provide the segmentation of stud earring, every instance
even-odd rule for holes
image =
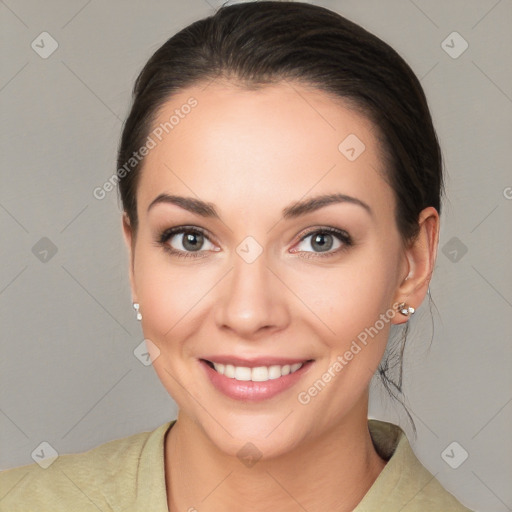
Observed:
[[[139,322],[142,318],[142,315],[139,310],[140,306],[139,303],[133,303],[133,307],[136,311],[136,317]]]
[[[397,309],[402,315],[407,316],[411,315],[415,313],[415,308],[409,306],[404,302],[397,304]]]

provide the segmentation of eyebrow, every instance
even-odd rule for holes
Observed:
[[[343,194],[336,193],[318,196],[305,200],[292,203],[282,210],[282,218],[287,219],[296,218],[315,211],[332,204],[346,203],[357,205],[361,207],[373,216],[373,213],[369,205],[357,198]],[[206,202],[195,198],[164,194],[160,194],[149,205],[147,211],[149,212],[152,208],[158,204],[172,204],[203,217],[221,219],[213,203]]]

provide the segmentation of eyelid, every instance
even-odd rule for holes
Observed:
[[[179,249],[175,249],[167,242],[176,235],[182,235],[186,233],[195,233],[200,234],[213,245],[217,245],[212,239],[213,237],[203,228],[196,226],[186,225],[182,225],[166,229],[158,236],[157,243],[170,253],[175,255],[179,255],[198,258],[199,257],[203,257],[203,253],[206,251],[219,252],[219,250],[212,251],[211,249],[201,249],[197,251],[184,251]]]
[[[162,243],[167,240],[173,236],[178,234],[182,234],[186,232],[194,232],[202,234],[206,238],[213,243],[212,236],[203,228],[197,226],[189,225],[181,225],[170,228],[166,229],[159,235],[159,239]]]
[[[304,252],[321,257],[323,256],[334,255],[354,244],[353,240],[349,233],[342,229],[324,226],[315,226],[317,227],[308,228],[307,232],[303,232],[299,235],[299,239],[294,246],[298,245],[310,236],[321,233],[330,235],[338,239],[342,246],[336,249],[323,252],[291,250],[295,253],[300,253]]]
[[[313,234],[320,233],[320,232],[324,233],[335,234],[348,239],[351,239],[349,233],[345,230],[331,226],[327,226],[317,225],[319,226],[314,226],[307,228],[303,231],[297,236],[299,242]]]
[[[349,233],[343,229],[326,226],[314,226],[308,228],[297,236],[298,240],[294,245],[294,247],[302,242],[310,236],[321,233],[332,235],[342,244],[340,248],[323,252],[291,250],[292,253],[306,253],[312,255],[306,257],[314,257],[333,256],[353,245],[353,240]],[[203,228],[197,226],[187,225],[182,225],[166,229],[162,232],[158,238],[158,243],[172,254],[180,257],[199,258],[204,257],[204,253],[209,251],[214,252],[219,252],[219,250],[213,251],[206,249],[201,249],[197,251],[185,251],[173,248],[167,243],[169,239],[176,235],[183,234],[187,232],[198,233],[202,235],[212,244],[217,245],[212,239],[213,237]]]

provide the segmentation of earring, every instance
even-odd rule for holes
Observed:
[[[133,303],[133,307],[136,311],[136,317],[139,322],[142,318],[142,315],[139,310],[140,306],[139,303]]]
[[[411,315],[415,313],[415,308],[409,306],[404,302],[397,304],[397,307],[398,310],[402,315],[407,316]]]

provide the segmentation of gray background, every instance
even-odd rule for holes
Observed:
[[[32,462],[31,453],[44,440],[61,453],[81,452],[110,440],[152,429],[176,416],[176,408],[150,366],[144,366],[133,352],[144,338],[132,311],[116,190],[100,201],[91,193],[115,172],[115,154],[122,123],[128,109],[132,84],[142,65],[164,41],[183,26],[212,12],[221,2],[199,0],[134,2],[86,0],[0,1],[2,64],[0,69],[1,141],[0,231],[1,235],[0,298],[0,470]],[[312,2],[336,10],[384,39],[402,54],[423,82],[445,157],[448,197],[442,217],[440,251],[431,289],[435,305],[433,342],[429,309],[424,305],[414,317],[405,364],[405,395],[419,434],[410,441],[423,464],[468,507],[488,512],[512,510],[512,363],[512,273],[511,269],[512,143],[512,4],[511,0],[435,1],[329,1]],[[409,436],[411,429],[402,410],[376,388],[371,401],[371,416],[401,423]],[[43,59],[30,45],[45,30],[59,43],[57,51]],[[457,441],[452,460],[460,459],[463,448],[470,456],[455,470],[440,455],[451,442]],[[455,59],[464,42],[457,36],[441,43],[455,30],[470,46]]]

